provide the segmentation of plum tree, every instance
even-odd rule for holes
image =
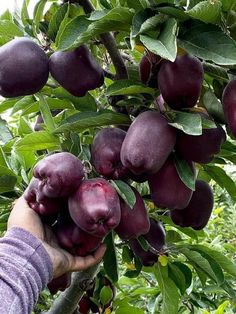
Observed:
[[[212,210],[214,202],[212,189],[207,182],[200,180],[196,180],[196,188],[188,205],[185,209],[181,210],[171,210],[170,216],[174,223],[182,227],[191,227],[197,230],[203,229],[207,224],[211,215]]]
[[[16,38],[7,43],[0,48],[0,95],[8,98],[33,94],[38,92],[47,82],[49,73],[49,64],[47,55],[44,52],[35,42],[27,38]]]
[[[97,237],[104,237],[110,230],[115,228],[119,224],[121,215],[120,204],[118,195],[116,191],[109,182],[102,178],[94,178],[92,179],[84,180],[74,194],[71,195],[68,200],[70,214],[75,223],[82,229],[87,232]]]
[[[196,58],[196,57],[187,54],[178,56],[174,62],[166,60],[162,62],[158,75],[158,86],[162,95],[164,99],[171,108],[176,109],[187,108],[192,107],[196,104],[198,99],[200,95],[203,79],[203,67],[199,59]]]
[[[196,162],[205,164],[210,162],[214,157],[214,156],[220,152],[221,146],[226,140],[226,136],[225,132],[222,127],[218,124],[216,124],[216,128],[203,129],[202,134],[197,136],[184,133],[180,131],[178,134],[176,144],[176,150],[184,159]]]
[[[140,114],[133,122],[128,130],[121,149],[121,158],[122,164],[135,174],[137,175],[154,173],[160,169],[173,149],[176,139],[176,130],[168,124],[166,118],[156,111],[147,111]]]
[[[88,48],[84,44],[74,50],[65,52],[61,51],[56,52],[52,54],[49,60],[49,66],[50,72],[53,78],[64,88],[73,95],[80,97],[85,95],[87,91],[92,90],[103,85],[104,79],[104,74],[102,69],[92,56]]]
[[[233,80],[228,83],[223,92],[222,100],[223,104],[223,107],[225,118],[227,122],[229,128],[233,135],[236,137],[236,80]]]
[[[98,173],[106,178],[111,179],[119,179],[127,177],[129,170],[122,165],[120,158],[120,152],[122,144],[126,135],[126,132],[118,128],[104,128],[98,132],[94,138],[93,142],[91,146],[91,159],[93,164],[95,168]]]
[[[157,88],[157,78],[158,72],[160,68],[161,62],[161,57],[149,51],[142,57],[142,58],[139,64],[139,73],[141,82],[151,87]]]
[[[159,171],[153,175],[149,176],[148,181],[150,189],[151,194],[151,198],[156,206],[162,208],[176,209],[180,209],[185,208],[188,204],[192,196],[193,191],[184,184],[180,178],[175,165],[174,156],[170,155],[165,163]],[[190,160],[189,165],[195,175],[195,168],[194,164]]]
[[[56,154],[49,155],[44,158],[37,163],[33,170],[33,175],[40,180],[39,184],[39,188],[45,196],[53,198],[60,197],[65,197],[70,195],[77,189],[81,182],[84,176],[84,171],[83,166],[80,160],[76,157],[70,153],[66,152],[54,153]]]
[[[126,240],[133,238],[136,238],[143,234],[146,234],[149,230],[150,226],[149,217],[143,200],[141,196],[137,190],[133,188],[132,188],[135,194],[136,200],[136,201],[133,208],[130,208],[126,202],[120,198],[121,214],[121,219],[119,225],[115,228],[115,232],[118,234],[121,239]]]

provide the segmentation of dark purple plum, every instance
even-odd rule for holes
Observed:
[[[139,73],[141,82],[144,84],[154,88],[157,88],[157,77],[159,69],[160,69],[161,61],[162,60],[160,56],[156,55],[153,53],[148,51],[142,58],[139,65]]]
[[[39,161],[36,165],[33,170],[33,175],[40,180],[39,188],[45,196],[52,198],[62,197],[66,197],[70,195],[77,189],[81,182],[84,176],[84,172],[83,165],[79,159],[70,153],[66,152],[61,152],[46,156],[44,159]]]
[[[197,102],[200,95],[203,79],[204,72],[202,64],[199,59],[193,56],[187,54],[178,56],[174,62],[166,60],[162,62],[158,75],[158,86],[163,98],[170,107],[174,109],[189,108],[194,106]]]
[[[118,195],[116,191],[109,182],[102,178],[94,178],[92,179],[84,180],[79,187],[75,193],[69,197],[68,201],[70,214],[75,223],[82,229],[87,232],[93,235],[101,238],[105,236],[110,230],[115,228],[119,224],[121,216],[120,204]]]
[[[0,95],[8,98],[29,95],[36,93],[46,84],[49,74],[49,61],[47,56],[41,48],[33,41],[27,38],[16,38],[0,47]]]
[[[150,223],[147,211],[143,200],[141,196],[137,190],[133,188],[132,188],[134,192],[136,197],[136,201],[133,208],[129,207],[129,206],[124,200],[120,198],[121,214],[121,219],[119,225],[115,228],[115,232],[118,234],[121,239],[126,240],[139,237],[141,235],[145,234],[149,231],[150,225]]]
[[[225,118],[229,128],[235,138],[236,136],[236,80],[232,80],[232,81],[228,83],[224,90],[223,95],[223,109]]]
[[[104,81],[104,74],[103,70],[100,66],[95,60],[91,54],[89,50],[85,45],[81,45],[81,46],[72,51],[62,51],[54,52],[51,56],[49,60],[49,66],[50,72],[53,78],[64,88],[73,95],[80,97],[85,95],[87,91],[92,90],[103,85]]]
[[[159,171],[148,178],[149,185],[151,194],[151,198],[156,206],[160,208],[181,209],[185,208],[188,204],[192,196],[193,191],[184,184],[180,178],[175,165],[174,156],[170,155],[165,163]],[[193,163],[189,162],[190,167],[195,175],[195,168]]]
[[[47,286],[49,290],[52,295],[56,294],[59,291],[63,291],[67,289],[70,286],[71,282],[71,273],[66,273],[58,277],[53,279],[53,280],[49,282]]]
[[[174,223],[182,227],[191,227],[197,230],[203,229],[207,224],[210,218],[214,203],[213,193],[211,188],[207,182],[200,180],[196,180],[196,188],[188,205],[185,209],[181,210],[171,210],[170,215],[171,218]]]
[[[142,113],[134,120],[129,129],[123,142],[121,150],[121,158],[122,164],[136,175],[147,174],[151,174],[157,172],[165,162],[174,147],[176,140],[176,129],[175,129],[169,125],[167,119],[162,115],[156,111],[147,111]]]

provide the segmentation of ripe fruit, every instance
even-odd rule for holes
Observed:
[[[180,132],[178,134],[176,144],[176,151],[186,160],[190,160],[196,162],[206,164],[204,163],[209,163],[220,150],[222,145],[226,139],[225,131],[223,129],[218,123],[216,128],[206,129],[202,129],[202,134],[197,136],[185,134],[186,133]]]
[[[201,180],[196,180],[196,189],[193,193],[192,197],[188,205],[185,209],[181,210],[171,210],[170,215],[171,218],[174,223],[182,227],[191,227],[197,230],[203,229],[207,224],[211,214],[213,207],[214,200],[213,197],[213,193],[211,188],[208,183]]]
[[[119,236],[121,239],[126,240],[133,238],[136,238],[143,234],[145,234],[149,231],[150,225],[150,223],[147,211],[145,207],[144,201],[139,193],[136,189],[132,188],[134,192],[136,197],[136,201],[133,208],[130,208],[126,202],[122,199],[120,199],[121,213],[121,219],[119,224],[116,228],[115,231]]]
[[[53,230],[57,238],[59,245],[65,249],[73,255],[81,256],[85,256],[95,251],[102,242],[102,238],[95,237],[87,233],[77,226],[73,221],[70,216],[68,212],[64,212],[59,215],[56,223],[53,227]]]
[[[31,181],[24,193],[24,197],[28,203],[30,207],[31,208],[40,215],[47,216],[53,216],[59,212],[60,211],[66,209],[67,205],[66,201],[62,199],[53,199],[49,198],[46,196],[39,190],[40,180],[37,179],[33,177]]]
[[[103,70],[100,66],[95,60],[91,54],[89,50],[85,45],[81,45],[81,46],[72,51],[64,51],[66,52],[59,51],[52,54],[49,60],[49,66],[50,72],[53,78],[64,88],[73,95],[80,97],[85,95],[88,90],[92,90],[103,85],[104,79],[104,75]]]
[[[223,95],[223,107],[225,118],[227,122],[229,128],[233,135],[236,137],[236,80],[232,80],[232,81],[228,83],[224,90]]]
[[[129,169],[135,174],[137,175],[154,173],[160,169],[173,149],[176,139],[176,130],[168,124],[166,118],[156,111],[147,111],[140,114],[131,125],[127,133],[121,148],[121,160],[123,165]]]
[[[165,245],[165,231],[161,223],[153,219],[150,219],[150,228],[147,234],[143,235],[144,238],[149,244],[152,248],[152,250],[149,249],[146,251],[142,248],[137,239],[132,239],[129,241],[129,245],[135,254],[136,255],[140,258],[141,263],[145,266],[151,266],[156,262],[157,262],[159,254],[163,249]]]
[[[101,238],[105,236],[110,230],[115,228],[119,224],[121,215],[120,207],[119,198],[116,191],[109,182],[104,179],[100,178],[96,178],[92,179],[84,180],[74,194],[70,196],[68,201],[70,214],[75,223],[82,229],[87,232],[93,235]]]
[[[36,178],[40,179],[39,188],[45,196],[53,198],[61,197],[65,197],[73,193],[77,189],[81,182],[84,176],[83,166],[80,160],[76,157],[70,153],[66,152],[62,152],[47,156],[43,159],[39,161],[36,165],[33,170],[33,174]]]
[[[56,294],[59,290],[62,291],[66,290],[70,285],[71,283],[71,273],[66,273],[62,275],[56,278],[55,278],[50,282],[49,282],[47,286],[49,290],[52,295]]]
[[[193,191],[184,184],[180,178],[175,165],[174,157],[175,156],[171,155],[159,171],[149,177],[148,180],[149,185],[151,194],[151,198],[156,206],[162,208],[176,209],[180,209],[185,208],[188,204],[191,198]],[[193,163],[189,161],[189,165],[191,168],[193,173],[195,173],[195,168]]]
[[[196,104],[198,99],[200,95],[203,79],[203,67],[200,61],[195,57],[186,54],[186,55],[177,56],[176,60],[173,62],[167,60],[163,61],[160,69],[158,75],[158,85],[161,93],[164,99],[171,108],[176,109],[187,108],[192,107]]]
[[[93,141],[91,148],[91,156],[92,162],[95,168],[98,173],[106,178],[111,179],[120,179],[126,177],[129,170],[123,166],[120,160],[120,152],[123,141],[126,135],[126,132],[118,128],[104,128],[97,133]]]
[[[153,53],[148,51],[142,58],[139,65],[139,69],[140,79],[142,82],[142,83],[154,88],[158,87],[157,86],[157,75],[160,68],[161,60],[162,60],[160,56],[156,55]]]
[[[17,38],[0,47],[0,94],[4,97],[15,97],[33,94],[39,91],[46,83],[48,78],[49,72],[48,57],[40,47],[36,43],[29,39],[25,38]]]

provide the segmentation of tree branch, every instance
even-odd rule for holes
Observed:
[[[127,79],[128,77],[128,73],[123,59],[118,49],[117,48],[116,42],[113,35],[110,33],[105,33],[100,35],[101,40],[107,50],[114,65],[116,72],[116,79]],[[84,9],[85,13],[90,13],[94,11],[94,7],[92,5],[89,0],[78,0],[78,2]]]
[[[96,274],[98,269],[98,265],[96,265],[83,272],[75,272],[72,276],[72,282],[69,288],[62,292],[59,296],[54,302],[50,310],[44,314],[73,314],[76,310],[79,302],[83,295],[85,291],[89,289],[91,285],[91,281],[92,281]]]

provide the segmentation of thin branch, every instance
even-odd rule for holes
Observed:
[[[98,269],[98,265],[96,265],[83,272],[77,272],[72,275],[72,282],[69,288],[62,292],[59,296],[54,302],[50,310],[44,314],[73,314],[76,310],[78,306],[78,304],[83,295],[85,291],[89,289],[91,285],[91,281],[92,281],[96,274]]]
[[[112,73],[108,71],[103,69],[104,73],[104,75],[107,79],[108,78],[112,80],[115,80],[115,75]]]

